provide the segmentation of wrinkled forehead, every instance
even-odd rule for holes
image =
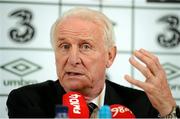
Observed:
[[[60,26],[69,24],[69,26],[73,24],[77,24],[77,26],[82,27],[87,27],[86,24],[98,27],[103,27],[103,23],[99,23],[101,22],[97,20],[90,17],[89,18],[80,16],[67,16],[69,17],[65,17],[60,20],[59,21],[57,24],[57,26]]]
[[[103,36],[103,34],[102,27],[95,23],[95,22],[87,20],[77,17],[68,17],[68,18],[61,20],[57,25],[55,31],[55,35],[58,36],[67,35],[78,36],[76,35],[83,37],[87,37],[91,38],[95,37],[98,38],[102,38]]]
[[[83,29],[81,30],[90,29],[92,27],[96,28],[100,26],[94,22],[86,20],[76,17],[68,17],[70,18],[63,19],[58,23],[56,28],[59,29],[68,29],[66,28],[71,29],[76,29],[74,28],[79,29]]]

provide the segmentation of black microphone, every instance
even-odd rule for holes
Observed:
[[[57,105],[56,106],[55,112],[56,110],[55,114],[55,118],[68,118],[68,107],[67,106]]]

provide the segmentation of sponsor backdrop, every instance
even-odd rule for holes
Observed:
[[[0,118],[7,117],[6,99],[11,90],[25,85],[37,83],[48,80],[56,80],[55,64],[53,51],[50,44],[50,28],[53,22],[65,11],[71,8],[79,6],[84,6],[101,11],[107,15],[111,19],[115,29],[116,41],[118,49],[118,54],[112,67],[106,71],[108,78],[114,82],[133,88],[138,88],[131,85],[122,78],[127,73],[132,75],[136,78],[143,81],[144,77],[135,69],[130,66],[128,60],[134,50],[141,48],[144,48],[152,52],[158,56],[162,65],[165,68],[172,93],[178,104],[180,104],[180,37],[180,1],[178,0],[152,0],[8,0],[10,1],[0,0],[0,108]]]

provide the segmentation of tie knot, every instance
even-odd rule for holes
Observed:
[[[89,103],[88,104],[89,112],[89,116],[91,116],[91,115],[96,108],[97,110],[98,106],[97,105],[91,102]]]

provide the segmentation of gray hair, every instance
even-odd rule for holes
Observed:
[[[109,19],[109,18],[105,16],[102,12],[97,11],[87,8],[74,8],[64,13],[62,17],[58,18],[51,28],[51,43],[54,49],[54,34],[57,24],[58,24],[67,18],[70,17],[74,16],[82,19],[85,20],[91,21],[96,23],[102,27],[103,31],[104,34],[103,34],[105,42],[105,46],[108,48],[110,48],[114,46],[115,44],[115,38],[114,31],[112,23]]]

